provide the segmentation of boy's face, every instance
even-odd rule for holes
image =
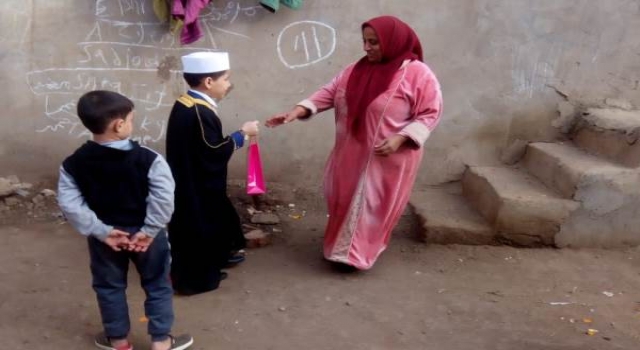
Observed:
[[[133,130],[133,121],[134,115],[133,110],[127,114],[126,119],[117,119],[116,121],[115,130],[117,135],[119,139],[123,140],[128,138],[132,136]]]
[[[232,85],[230,81],[230,72],[228,71],[221,76],[215,80],[209,77],[205,79],[204,83],[207,90],[208,95],[216,100],[220,100],[225,97],[230,90]]]

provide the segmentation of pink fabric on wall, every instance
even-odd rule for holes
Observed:
[[[194,42],[198,40],[203,36],[202,31],[198,22],[198,18],[200,11],[206,7],[209,4],[210,0],[173,0],[173,3],[171,11],[172,16],[181,19],[184,23],[184,25],[181,32],[180,39],[182,45],[186,45]]]
[[[423,154],[423,143],[437,124],[442,110],[442,99],[440,86],[435,76],[425,63],[415,60],[410,62],[406,61],[395,73],[388,88],[370,103],[364,112],[363,127],[367,137],[363,139],[356,138],[351,132],[346,94],[348,82],[354,66],[349,66],[329,83],[300,104],[317,113],[335,107],[336,136],[334,148],[326,165],[324,189],[329,215],[324,241],[324,255],[329,260],[348,264],[361,269],[369,269],[386,248],[393,230],[407,204]],[[405,135],[412,140],[405,143],[394,153],[387,156],[374,155],[374,145],[395,134]]]

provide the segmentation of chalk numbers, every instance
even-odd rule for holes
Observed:
[[[277,44],[277,50],[279,58],[284,65],[291,69],[306,67],[317,63],[324,60],[334,53],[336,45],[336,33],[335,29],[325,23],[314,21],[302,21],[289,24],[279,33]]]

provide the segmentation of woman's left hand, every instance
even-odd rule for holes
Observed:
[[[374,153],[377,155],[386,156],[390,154],[395,153],[398,149],[407,139],[407,137],[402,135],[394,135],[384,140],[379,144],[374,147]]]

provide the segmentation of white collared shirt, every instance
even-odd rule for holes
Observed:
[[[215,100],[214,100],[209,96],[201,92],[192,89],[188,90],[196,94],[201,97],[215,108],[218,108],[218,106]]]

